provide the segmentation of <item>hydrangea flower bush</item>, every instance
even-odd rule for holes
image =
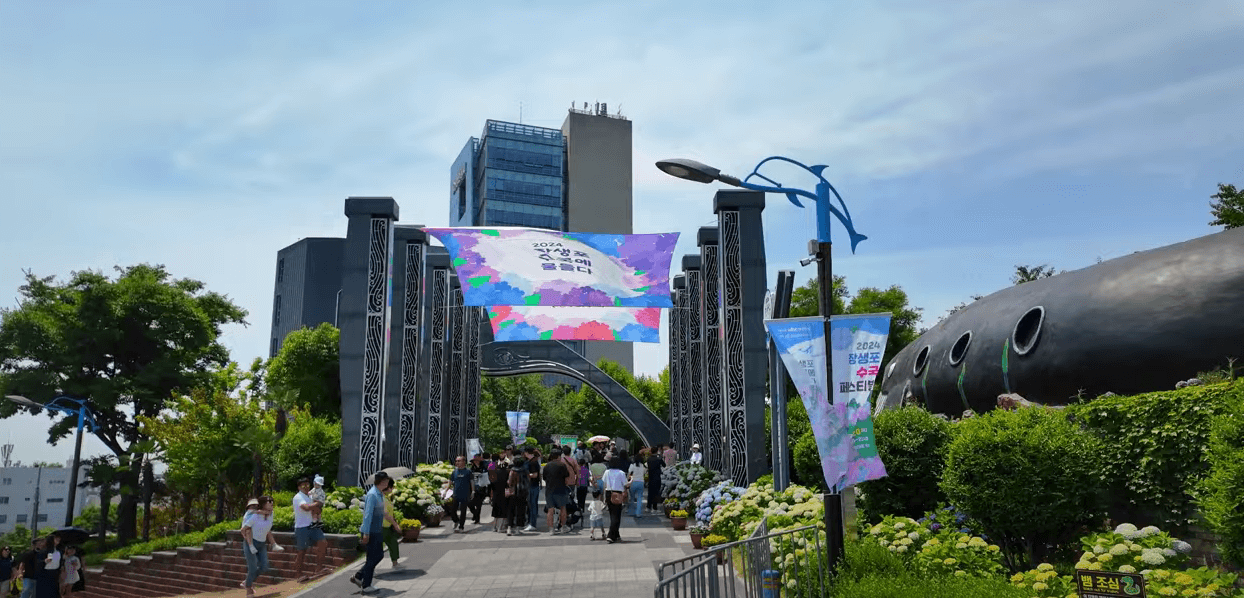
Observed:
[[[962,533],[942,531],[924,542],[923,546],[915,555],[912,560],[916,570],[925,576],[944,575],[983,577],[1001,576],[1005,571],[999,546],[988,543],[980,537]]]
[[[1036,598],[1078,598],[1077,587],[1072,577],[1068,575],[1060,576],[1049,563],[1041,563],[1035,569],[1022,573],[1017,573],[1010,577],[1011,583],[1016,586],[1031,590]]]
[[[802,486],[793,485],[781,492],[776,492],[772,484],[757,484],[750,485],[739,498],[723,505],[714,511],[711,526],[714,533],[724,535],[732,541],[741,539],[752,532],[767,517],[769,530],[774,531],[801,526],[820,521],[823,505],[812,491]]]
[[[1188,543],[1177,540],[1153,525],[1138,529],[1134,524],[1125,523],[1116,527],[1113,532],[1103,532],[1083,537],[1080,542],[1084,551],[1076,565],[1077,569],[1112,571],[1130,573],[1146,569],[1165,568],[1178,568],[1188,563],[1191,547]]]
[[[730,481],[723,481],[702,492],[696,502],[694,511],[696,520],[706,525],[711,525],[712,517],[715,511],[719,508],[742,497],[746,493],[747,488],[732,485]]]
[[[725,475],[689,461],[684,461],[664,469],[661,476],[662,488],[662,496],[666,499],[665,503],[669,505],[669,499],[677,500],[677,508],[688,509],[695,509],[695,502],[701,493],[718,483],[726,480]]]

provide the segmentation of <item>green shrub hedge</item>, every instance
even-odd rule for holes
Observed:
[[[857,501],[863,517],[874,525],[887,515],[892,515],[918,518],[927,512],[933,511],[946,499],[939,487],[930,481],[940,479],[953,429],[949,422],[917,407],[907,407],[885,411],[874,418],[874,431],[879,455],[885,465],[887,477],[859,484],[859,488],[863,495]]]
[[[846,546],[844,562],[833,579],[829,595],[838,598],[907,598],[911,597],[934,598],[1031,598],[1031,592],[1013,586],[1002,577],[988,578],[965,576],[926,576],[918,574],[906,567],[903,561],[883,547],[875,544],[850,542]]]
[[[1089,402],[1068,407],[1068,413],[1103,441],[1098,455],[1106,490],[1110,498],[1107,507],[1111,519],[1180,530],[1196,520],[1196,505],[1193,498],[1195,487],[1208,474],[1210,462],[1205,449],[1209,443],[1210,423],[1214,416],[1224,412],[1228,402],[1244,396],[1244,380],[1129,396],[1100,397]]]
[[[1034,565],[1045,557],[1050,549],[1074,539],[1088,525],[1099,523],[1103,513],[1100,481],[1097,463],[1103,447],[1098,439],[1070,422],[1062,411],[1029,408],[1015,411],[995,411],[960,422],[949,445],[941,487],[947,498],[981,524],[990,540],[1001,546],[1011,569],[1015,570],[1026,564]]]
[[[1244,392],[1235,392],[1225,402],[1224,412],[1213,419],[1206,458],[1209,465],[1208,475],[1200,484],[1199,506],[1207,527],[1220,537],[1219,550],[1223,557],[1237,566],[1244,567]]]
[[[225,538],[226,532],[240,528],[240,521],[227,520],[200,531],[175,535],[129,545],[109,552],[98,559],[123,559],[132,556],[149,554],[153,552],[174,550],[179,547],[188,546],[198,546],[205,542],[219,541]],[[88,559],[88,564],[92,564],[92,559]]]

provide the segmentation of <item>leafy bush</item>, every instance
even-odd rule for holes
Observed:
[[[1205,448],[1209,443],[1211,418],[1225,411],[1227,403],[1244,395],[1244,380],[1233,383],[1225,383],[1129,396],[1102,397],[1086,403],[1071,406],[1067,410],[1103,441],[1097,457],[1112,500],[1107,506],[1110,517],[1115,520],[1157,525],[1164,528],[1182,528],[1196,520],[1196,507],[1190,491],[1209,472],[1210,462]]]
[[[707,547],[728,543],[731,541],[724,536],[717,534],[711,534],[701,539],[701,545]]]
[[[824,479],[822,464],[814,436],[810,430],[796,437],[792,436],[795,440],[791,452],[791,458],[795,475],[802,484],[822,492],[827,490],[827,485]]]
[[[353,509],[335,510],[327,509],[322,512],[323,532],[337,534],[358,534],[363,521],[363,512]]]
[[[1144,572],[1148,593],[1152,596],[1193,596],[1214,598],[1215,597],[1235,597],[1241,594],[1234,591],[1233,585],[1237,576],[1233,574],[1223,574],[1205,567],[1180,571],[1174,571],[1166,569],[1160,569]]]
[[[77,517],[73,518],[73,525],[86,530],[94,534],[98,529],[101,513],[101,508],[97,505],[91,505],[84,508]],[[115,528],[116,520],[116,513],[118,509],[110,509],[106,528],[111,529]]]
[[[869,523],[876,523],[885,515],[901,515],[914,518],[934,509],[946,499],[936,484],[929,482],[941,478],[947,449],[952,436],[951,423],[917,407],[906,407],[899,409],[882,411],[874,420],[874,431],[878,453],[885,465],[887,477],[862,483],[857,488],[863,494],[857,501],[863,515]],[[818,457],[816,467],[821,467]]]
[[[103,558],[108,559],[122,559],[137,555],[145,555],[153,552],[173,550],[179,547],[188,546],[198,546],[205,542],[219,541],[225,538],[227,531],[239,529],[240,525],[237,521],[225,521],[207,528],[201,531],[155,539],[147,542],[133,544],[108,552]]]
[[[1244,567],[1244,392],[1238,392],[1229,398],[1225,412],[1212,420],[1208,449],[1206,457],[1210,467],[1208,475],[1200,485],[1198,503],[1208,529],[1219,536],[1218,548],[1223,557],[1237,566]]]
[[[279,506],[274,508],[273,515],[273,531],[281,531],[292,532],[294,528],[294,512],[292,506]]]
[[[337,468],[341,444],[341,423],[314,416],[304,410],[295,411],[295,417],[286,434],[279,444],[273,458],[273,469],[277,476],[279,487],[292,490],[296,489],[296,481],[302,477],[310,477],[317,473],[323,474],[335,472]]]
[[[988,535],[1000,545],[1012,569],[1019,569],[1022,564],[1040,562],[1049,549],[1074,538],[1083,527],[1099,520],[1101,514],[1100,481],[1095,464],[1102,445],[1093,435],[1082,432],[1059,412],[1040,408],[1028,408],[1015,411],[997,411],[962,421],[950,443],[941,487],[948,498],[980,523]]]
[[[869,531],[869,538],[875,543],[898,555],[906,562],[913,555],[921,550],[926,542],[932,539],[935,534],[926,526],[909,517],[897,516],[887,516],[879,523],[871,527]]]

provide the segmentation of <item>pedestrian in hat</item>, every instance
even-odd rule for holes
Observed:
[[[691,455],[690,460],[692,464],[698,465],[702,464],[703,456],[701,452],[700,445],[697,443],[692,445],[691,450]]]

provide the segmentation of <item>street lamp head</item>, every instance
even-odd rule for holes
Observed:
[[[702,183],[709,183],[719,179],[720,170],[694,160],[677,158],[655,162],[656,166],[665,173],[675,177]]]
[[[42,405],[31,400],[23,396],[17,395],[6,395],[7,399],[15,403],[28,407],[42,407]]]

